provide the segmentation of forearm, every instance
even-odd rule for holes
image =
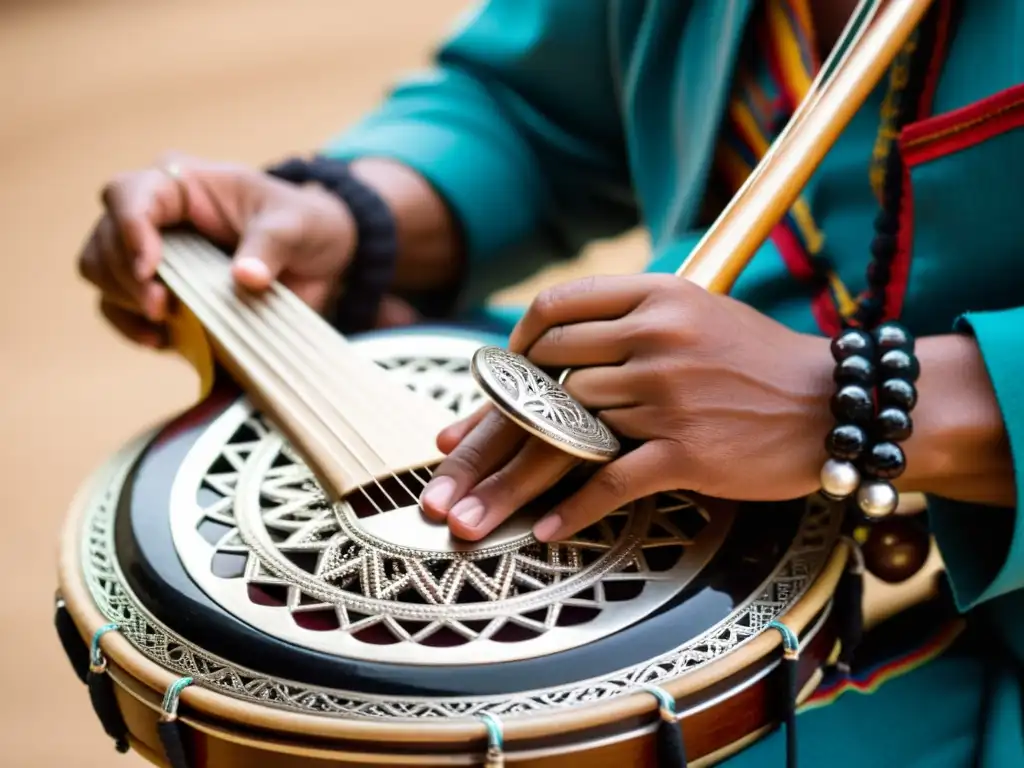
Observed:
[[[455,220],[441,196],[415,171],[395,161],[373,158],[364,158],[351,163],[351,172],[374,189],[390,207],[396,221],[398,233],[398,256],[394,288],[397,293],[429,291],[453,287],[460,278],[463,260],[463,250]]]
[[[975,341],[968,335],[952,334],[918,339],[917,350],[921,371],[917,386],[919,397],[913,413],[914,432],[904,445],[907,462],[906,472],[896,483],[899,490],[921,492],[959,501],[1013,507],[1017,503],[1012,458],[1001,412],[981,354]]]

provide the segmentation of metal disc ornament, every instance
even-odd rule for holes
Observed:
[[[495,346],[484,346],[477,350],[472,359],[471,374],[486,394],[505,415],[527,431],[561,450],[581,459],[593,462],[607,462],[618,456],[621,444],[607,426],[567,392],[561,385],[523,356]]]

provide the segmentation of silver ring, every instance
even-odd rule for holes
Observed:
[[[161,164],[156,167],[176,181],[183,181],[182,169],[180,164],[172,162],[173,163]]]

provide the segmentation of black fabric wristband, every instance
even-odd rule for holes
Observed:
[[[394,280],[398,248],[397,225],[389,206],[374,190],[351,174],[347,162],[317,155],[311,159],[291,159],[265,169],[269,175],[294,184],[316,183],[338,196],[350,210],[357,227],[357,247],[345,276],[345,286],[329,317],[332,324],[345,334],[374,329],[376,325],[382,299]]]

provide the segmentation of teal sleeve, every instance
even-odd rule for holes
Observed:
[[[1013,459],[1017,498],[1016,507],[1011,509],[962,504],[943,499],[929,499],[929,512],[932,529],[944,560],[958,607],[966,610],[1024,588],[1024,522],[1020,518],[1024,505],[1024,338],[1024,307],[1005,310],[968,313],[957,319],[955,330],[972,334],[977,342],[1002,413]]]
[[[440,47],[429,70],[401,81],[377,109],[323,148],[326,155],[350,159],[371,156],[394,159],[416,170],[444,197],[461,226],[471,279],[478,295],[525,276],[552,259],[573,256],[589,241],[622,233],[638,222],[628,169],[608,35],[608,3],[591,0],[490,0],[474,8]]]

